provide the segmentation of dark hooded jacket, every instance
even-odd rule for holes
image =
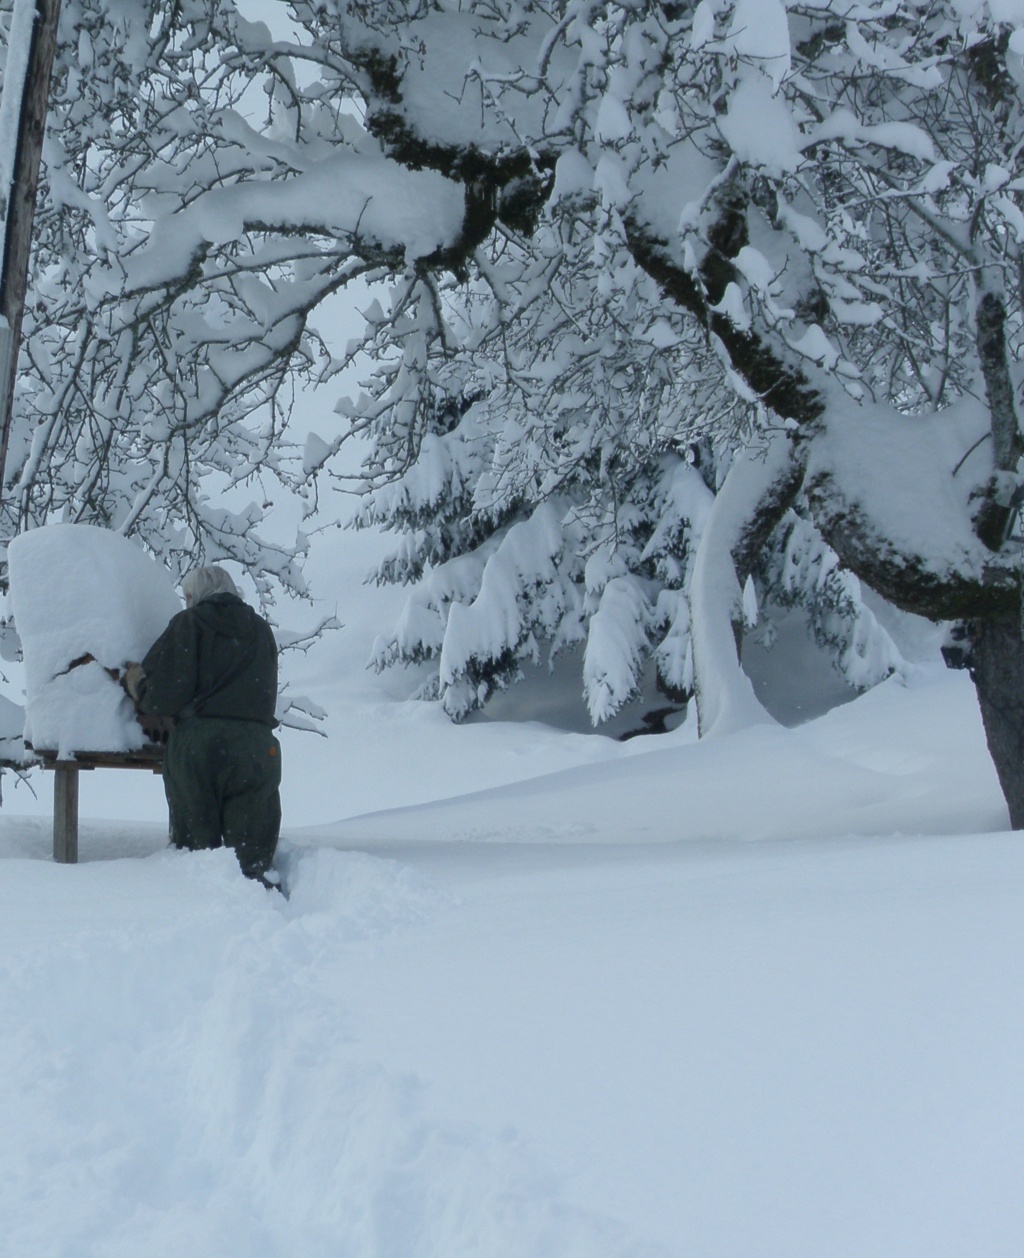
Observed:
[[[184,719],[197,716],[241,719],[273,725],[277,696],[277,648],[270,625],[241,599],[231,594],[219,593],[175,615],[142,662],[144,675],[139,692],[139,709],[144,713]]]

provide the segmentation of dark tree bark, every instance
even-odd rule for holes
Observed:
[[[41,157],[48,105],[50,77],[55,53],[60,0],[37,0],[36,15],[19,123],[19,134],[11,189],[0,189],[0,194],[7,199],[5,244],[0,270],[0,315],[7,324],[0,341],[0,482],[1,486],[9,441],[11,410],[19,349]]]
[[[1024,646],[1020,616],[977,621],[972,670],[989,749],[1006,800],[1012,829],[1024,829]]]

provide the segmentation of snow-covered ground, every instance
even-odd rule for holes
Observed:
[[[483,720],[455,728],[434,706],[401,701],[402,681],[364,670],[379,608],[356,580],[375,541],[338,534],[317,561],[346,628],[300,659],[292,681],[331,709],[329,741],[298,733],[286,737],[286,835],[280,854],[291,900],[242,880],[229,853],[168,852],[158,780],[141,773],[102,771],[84,777],[81,865],[50,863],[49,801],[5,780],[0,847],[0,1250],[4,1258],[649,1258],[1018,1258],[1024,1233],[1024,852],[1006,819],[967,678],[922,665],[908,686],[891,682],[798,728],[765,726],[695,744],[691,727],[625,742],[536,722]]]

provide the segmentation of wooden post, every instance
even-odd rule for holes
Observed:
[[[78,863],[79,767],[73,762],[57,762],[54,772],[54,809],[53,852],[54,860],[59,863]]]
[[[60,0],[36,0],[35,20],[21,106],[18,136],[11,187],[0,189],[6,208],[3,256],[0,265],[0,482],[2,486],[10,433],[11,411],[19,350],[41,155],[49,98],[49,86],[56,45]]]

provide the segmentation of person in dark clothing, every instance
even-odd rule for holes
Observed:
[[[164,762],[164,783],[170,814],[172,842],[179,848],[198,850],[226,845],[234,848],[244,875],[274,886],[268,875],[278,842],[281,814],[279,789],[281,778],[280,745],[272,733],[277,696],[277,648],[270,625],[241,599],[228,573],[215,566],[190,571],[181,585],[187,608],[175,616],[141,663],[129,667],[125,682],[141,713],[173,718]]]

